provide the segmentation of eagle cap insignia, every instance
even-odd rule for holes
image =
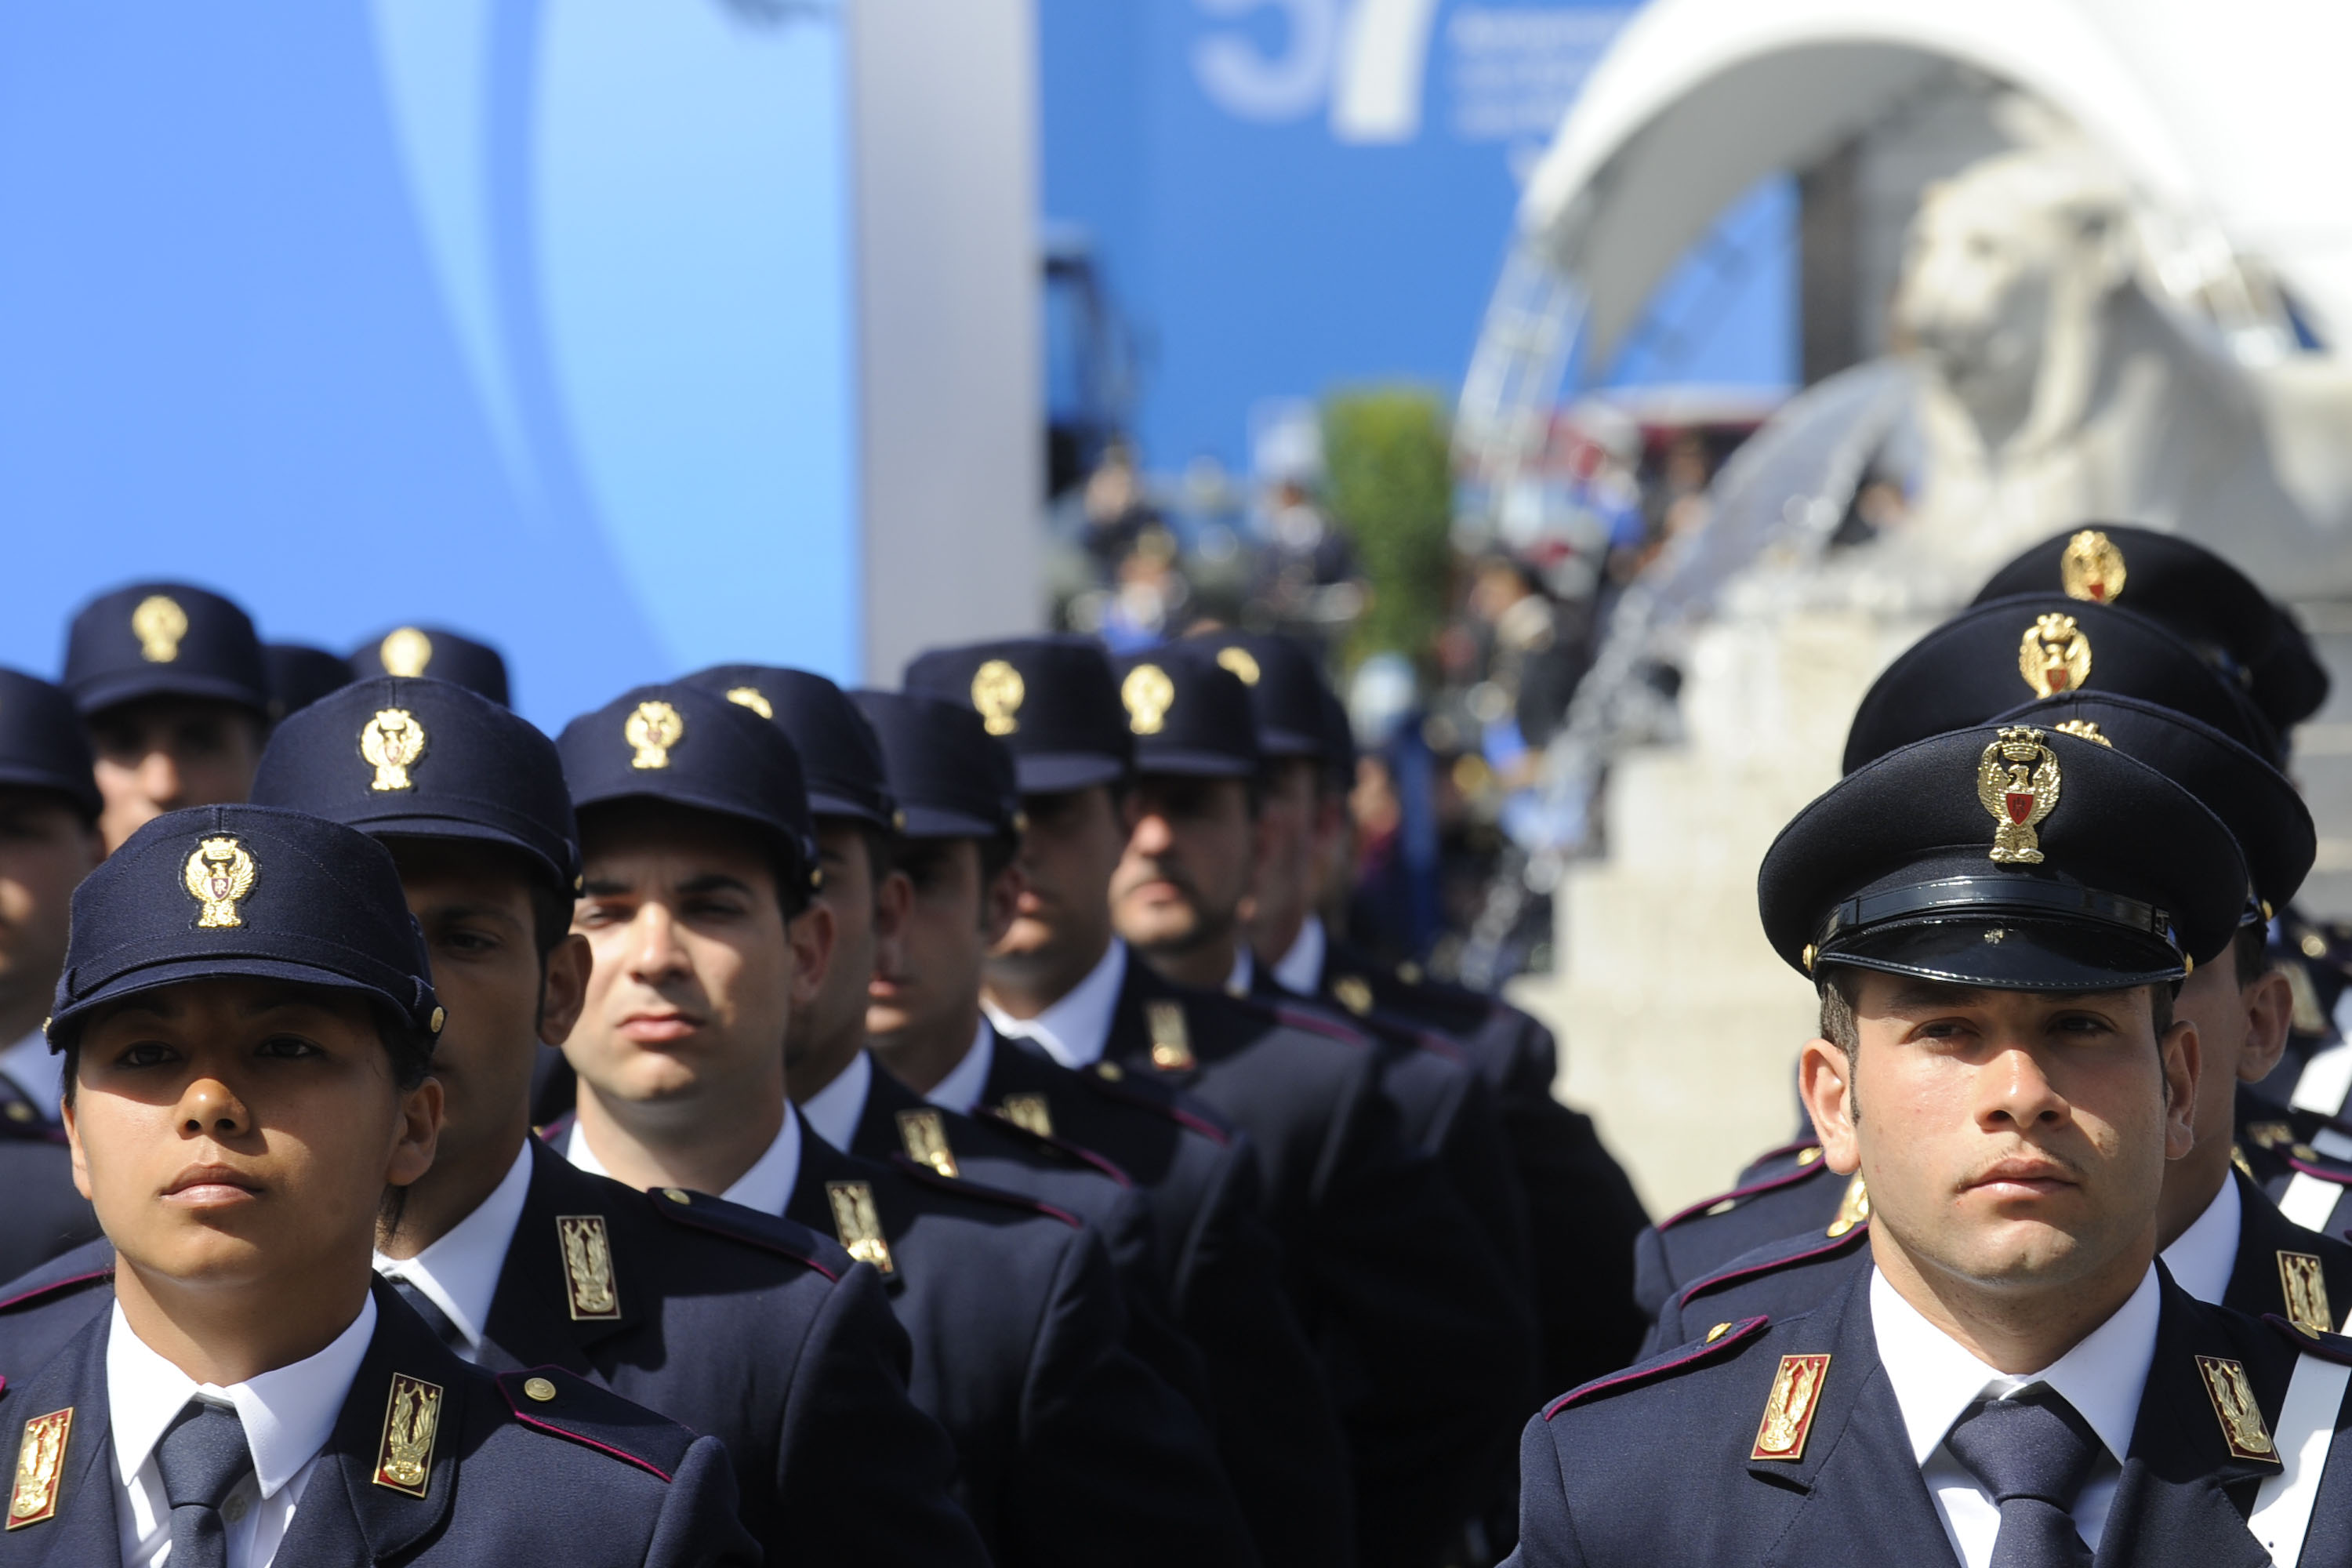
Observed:
[[[972,679],[969,693],[974,709],[982,716],[987,732],[1000,737],[1018,731],[1017,714],[1025,696],[1025,682],[1017,669],[1005,659],[989,659],[981,665]]]
[[[2038,699],[2081,689],[2091,670],[2093,658],[2091,642],[2073,616],[2052,613],[2040,616],[2020,640],[2019,670]]]
[[[951,1179],[959,1176],[960,1169],[949,1141],[942,1116],[937,1109],[901,1110],[896,1118],[903,1147],[909,1158]]]
[[[2122,592],[2127,575],[2125,557],[2119,547],[2102,531],[2084,530],[2071,537],[2059,561],[2063,591],[2071,598],[2088,602],[2113,603]]]
[[[422,723],[408,710],[394,708],[378,710],[363,727],[358,741],[361,756],[376,770],[370,788],[379,792],[409,790],[413,785],[407,770],[423,756],[427,736]]]
[[[1037,1136],[1049,1138],[1054,1135],[1049,1102],[1046,1096],[1040,1092],[1008,1093],[1000,1102],[999,1110],[1007,1120]]]
[[[379,661],[388,675],[411,679],[422,677],[430,664],[434,651],[432,641],[425,632],[414,626],[403,626],[386,635],[378,646]]]
[[[1147,663],[1136,666],[1126,677],[1121,687],[1120,697],[1129,715],[1131,732],[1144,736],[1158,734],[1163,729],[1167,714],[1173,702],[1175,689],[1172,679],[1159,665]]]
[[[1218,652],[1215,660],[1217,665],[1236,676],[1245,686],[1255,687],[1262,677],[1258,663],[1247,649],[1237,645],[1224,647]]]
[[[576,1321],[610,1321],[621,1316],[608,1235],[604,1215],[557,1215],[556,1221],[560,1250],[564,1267],[572,1320]]]
[[[2298,1326],[2315,1333],[2330,1333],[2336,1330],[2321,1259],[2313,1254],[2279,1250],[2276,1255],[2287,1318]]]
[[[2278,1462],[2275,1447],[2242,1363],[2234,1360],[2198,1355],[2195,1359],[2232,1458],[2245,1460]]]
[[[1150,1039],[1150,1058],[1153,1067],[1167,1071],[1186,1071],[1195,1067],[1195,1058],[1190,1046],[1187,1023],[1181,1003],[1163,998],[1146,1004],[1147,1027]]]
[[[131,629],[140,642],[142,659],[152,663],[171,663],[177,658],[181,642],[189,629],[189,619],[184,608],[173,598],[164,595],[154,595],[142,599],[131,615]]]
[[[683,739],[686,724],[675,707],[667,701],[650,700],[639,703],[624,723],[624,739],[634,750],[631,766],[642,770],[662,769],[669,765],[668,752]]]
[[[839,1241],[854,1260],[868,1263],[886,1278],[896,1272],[891,1251],[877,1213],[870,1184],[860,1182],[827,1182],[826,1190]]]
[[[236,904],[248,896],[257,878],[257,865],[250,854],[236,837],[224,836],[202,839],[183,868],[185,889],[201,905],[197,929],[229,929],[243,925]]]
[[[373,1480],[376,1485],[422,1499],[427,1494],[438,1419],[445,1391],[442,1386],[403,1373],[394,1374]]]
[[[58,1508],[63,1463],[74,1414],[72,1406],[26,1420],[20,1443],[5,1526],[10,1531],[54,1518]]]
[[[774,719],[773,705],[758,688],[748,685],[741,685],[727,689],[725,696],[728,701],[745,708],[770,721]]]
[[[1808,1436],[1819,1406],[1820,1395],[1832,1358],[1828,1353],[1782,1355],[1751,1450],[1750,1460],[1801,1461]]]
[[[1998,825],[1990,858],[2000,864],[2038,864],[2043,859],[2036,829],[2058,803],[2062,783],[2058,759],[2046,744],[2042,731],[2030,727],[2003,728],[1981,753],[1978,780],[1979,801]]]
[[[2053,727],[2060,732],[2071,734],[2113,750],[2113,742],[2103,734],[2096,721],[2079,719],[2069,719]]]

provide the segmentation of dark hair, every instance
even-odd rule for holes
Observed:
[[[388,834],[378,837],[392,856],[404,879],[417,871],[416,861],[425,857],[444,854],[468,860],[490,859],[499,862],[504,871],[524,885],[531,918],[532,937],[542,968],[549,956],[571,931],[574,903],[572,892],[558,889],[540,864],[512,846],[488,841],[421,835]]]
[[[2241,991],[2254,984],[2270,971],[2266,927],[2260,924],[2248,924],[2240,927],[2231,942],[2236,981]]]

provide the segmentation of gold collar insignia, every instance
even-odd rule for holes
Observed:
[[[1369,982],[1361,975],[1349,974],[1340,977],[1331,984],[1333,994],[1349,1012],[1360,1016],[1367,1016],[1373,1010],[1374,995]]]
[[[571,1316],[573,1321],[611,1321],[622,1316],[605,1218],[598,1215],[556,1216],[559,1246],[565,1270]]]
[[[835,1219],[838,1240],[855,1260],[869,1263],[882,1275],[888,1278],[895,1270],[890,1248],[880,1220],[870,1185],[865,1182],[828,1182],[825,1186]]]
[[[1827,1228],[1826,1235],[1832,1238],[1843,1237],[1870,1217],[1871,1208],[1864,1180],[1858,1170],[1850,1182],[1833,1220]]]
[[[958,1177],[961,1172],[947,1136],[942,1115],[937,1109],[923,1108],[898,1111],[896,1120],[904,1150],[909,1158],[949,1178]]]
[[[1007,1094],[999,1104],[1000,1112],[1013,1123],[1036,1135],[1049,1138],[1054,1135],[1049,1102],[1046,1096],[1039,1091]]]
[[[74,1413],[73,1407],[68,1407],[26,1420],[23,1430],[5,1526],[10,1531],[54,1518],[58,1509],[63,1464]]]
[[[198,929],[228,929],[243,925],[236,905],[250,893],[257,874],[257,863],[249,852],[233,836],[204,838],[184,866],[184,883],[188,893],[201,903]]]
[[[445,1392],[442,1386],[403,1373],[394,1374],[373,1480],[376,1485],[422,1499],[426,1495],[441,1405]]]
[[[2293,1322],[2315,1333],[2333,1333],[2335,1325],[2321,1260],[2316,1255],[2282,1250],[2276,1253],[2286,1317]]]
[[[2232,1458],[2278,1463],[2277,1453],[2242,1363],[2234,1360],[2197,1355],[2196,1362]]]
[[[1147,1026],[1151,1042],[1150,1058],[1153,1067],[1169,1072],[1191,1070],[1197,1063],[1190,1044],[1187,1024],[1181,1003],[1165,998],[1146,1004]]]
[[[420,759],[426,746],[426,731],[408,710],[394,708],[378,710],[363,727],[359,737],[359,749],[363,760],[375,769],[371,789],[380,792],[409,790],[413,784],[407,770]]]
[[[1801,1461],[1832,1358],[1828,1353],[1784,1355],[1780,1360],[1750,1454],[1750,1460]]]

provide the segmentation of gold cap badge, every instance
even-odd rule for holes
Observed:
[[[1751,1451],[1750,1460],[1801,1461],[1832,1357],[1825,1353],[1784,1355],[1780,1360]]]
[[[2084,530],[2072,536],[2061,556],[2060,568],[2063,591],[2072,599],[2112,604],[2122,593],[2126,577],[2126,563],[2123,552],[2103,531]]]
[[[2020,640],[2019,671],[2038,699],[2080,689],[2091,671],[2093,657],[2091,643],[2072,615],[2047,614],[2039,616]]]
[[[1015,733],[1018,728],[1017,713],[1025,697],[1025,681],[1013,664],[1002,659],[991,659],[982,664],[972,678],[970,693],[973,707],[983,718],[987,733],[999,736]]]
[[[956,1178],[961,1172],[949,1142],[941,1113],[933,1108],[900,1110],[895,1118],[907,1156],[947,1177]]]
[[[1160,732],[1175,695],[1174,682],[1160,666],[1147,663],[1136,666],[1127,676],[1121,687],[1121,700],[1129,713],[1131,732],[1139,735],[1150,736]]]
[[[1185,1014],[1180,1002],[1163,999],[1146,1004],[1147,1026],[1151,1042],[1150,1058],[1153,1067],[1167,1071],[1188,1071],[1197,1065],[1190,1043]]]
[[[187,891],[203,906],[196,925],[199,929],[228,929],[243,925],[236,905],[250,893],[258,870],[254,858],[235,837],[204,838],[184,865],[184,882]]]
[[[2074,735],[2113,750],[2113,742],[2101,732],[2097,723],[2093,721],[2075,719],[2064,721],[2054,727],[2058,731]]]
[[[1262,678],[1259,664],[1247,649],[1238,646],[1230,646],[1220,650],[1215,660],[1217,665],[1234,674],[1246,686],[1255,687]]]
[[[2035,827],[2048,816],[2059,800],[2062,783],[2057,757],[2043,742],[2042,732],[2029,727],[2003,728],[1981,754],[1978,783],[1979,801],[1998,825],[1990,858],[2002,864],[2038,864],[2043,859]]]
[[[890,1248],[879,1218],[870,1185],[864,1182],[828,1182],[825,1185],[840,1243],[855,1260],[869,1263],[885,1278],[895,1272]]]
[[[427,1492],[439,1412],[445,1391],[442,1386],[403,1373],[394,1374],[373,1482],[377,1485],[422,1499]]]
[[[2277,1462],[2276,1451],[2242,1365],[2234,1360],[2199,1355],[2195,1359],[2231,1455],[2240,1459]]]
[[[2286,1316],[2293,1322],[2315,1333],[2334,1332],[2335,1325],[2321,1260],[2315,1255],[2281,1250],[2276,1255]]]
[[[763,718],[771,721],[774,719],[773,707],[770,700],[755,687],[745,685],[730,689],[725,694],[727,700],[748,709]]]
[[[434,650],[430,637],[415,626],[404,626],[386,635],[378,646],[379,661],[388,675],[400,678],[418,678],[425,674],[432,659]]]
[[[26,1421],[17,1458],[5,1528],[11,1531],[54,1518],[57,1510],[63,1464],[74,1413],[71,1406]]]
[[[681,741],[685,732],[684,721],[674,706],[666,701],[651,700],[640,703],[625,721],[624,739],[634,750],[632,767],[646,770],[666,768],[669,763],[668,751]]]
[[[181,642],[190,627],[186,613],[175,600],[163,594],[144,597],[132,612],[130,627],[140,642],[142,659],[153,663],[169,663],[176,660]]]
[[[408,790],[413,785],[407,770],[423,756],[427,736],[420,721],[409,710],[395,708],[378,710],[363,727],[358,741],[361,755],[375,771],[371,789],[381,792]]]
[[[605,1221],[601,1215],[556,1216],[559,1247],[565,1271],[571,1316],[573,1321],[606,1321],[619,1319],[621,1310]]]
[[[1843,1237],[1869,1218],[1871,1211],[1864,1179],[1858,1171],[1850,1181],[1836,1214],[1825,1233],[1830,1238]],[[1806,1152],[1818,1156],[1818,1149]]]
[[[1006,1094],[998,1107],[1008,1121],[1040,1137],[1053,1137],[1053,1125],[1048,1100],[1045,1094],[1037,1092]]]

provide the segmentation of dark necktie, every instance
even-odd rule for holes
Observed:
[[[2087,1568],[2094,1557],[2075,1528],[2070,1511],[2104,1449],[2100,1440],[2067,1400],[2045,1385],[2037,1385],[2014,1398],[1980,1402],[1971,1406],[1948,1433],[1944,1445],[1986,1489],[2000,1509],[2000,1522],[1990,1561],[1991,1568]]]
[[[428,1325],[445,1346],[463,1353],[467,1348],[464,1336],[446,1311],[409,1279],[394,1275],[385,1277],[403,1301]]]
[[[235,1409],[192,1398],[158,1443],[154,1455],[171,1511],[170,1563],[176,1568],[227,1568],[226,1528],[220,1510],[223,1500],[253,1467],[241,1420]]]

